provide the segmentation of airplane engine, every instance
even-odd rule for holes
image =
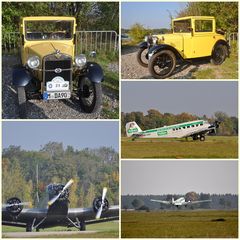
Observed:
[[[6,209],[11,215],[16,216],[20,214],[23,208],[23,204],[22,204],[20,199],[16,197],[15,197],[8,199],[6,205]]]
[[[93,209],[96,214],[101,206],[102,202],[102,197],[98,197],[94,199],[93,202]],[[104,212],[108,210],[109,206],[109,203],[107,199],[105,198],[104,200],[103,209],[102,211]]]

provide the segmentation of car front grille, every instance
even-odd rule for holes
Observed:
[[[46,82],[51,81],[53,78],[58,76],[62,77],[65,81],[69,81],[70,87],[72,84],[72,58],[69,56],[61,54],[62,55],[51,54],[53,55],[49,55],[43,58],[43,80],[44,86],[46,86]]]

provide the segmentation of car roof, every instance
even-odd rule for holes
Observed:
[[[187,16],[185,17],[177,18],[173,19],[173,21],[178,20],[193,19],[215,19],[215,17],[211,16]]]
[[[59,16],[31,16],[27,17],[23,17],[22,20],[25,21],[32,21],[30,20],[34,21],[49,20],[76,20],[76,18],[75,17]]]

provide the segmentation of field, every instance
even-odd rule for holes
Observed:
[[[40,239],[41,237],[41,232],[52,231],[50,232],[56,231],[56,235],[52,235],[47,237],[48,238],[60,238],[58,237],[64,238],[62,237],[71,238],[118,238],[119,234],[119,224],[118,220],[113,222],[108,222],[95,224],[87,225],[87,231],[97,231],[96,233],[92,233],[82,234],[82,233],[63,236],[59,236],[58,231],[79,231],[75,228],[71,228],[57,227],[40,230],[39,235]],[[4,232],[25,232],[24,228],[13,227],[9,226],[2,226],[2,235],[4,238]]]
[[[185,139],[137,139],[133,142],[130,138],[122,137],[121,144],[121,150],[122,148],[121,157],[124,158],[177,158],[175,159],[182,158],[238,158],[238,140],[236,136],[227,137],[217,136],[206,136],[206,140],[203,142],[190,140],[186,141]]]
[[[122,216],[121,235],[124,238],[139,238],[137,237],[146,238],[172,238],[176,237],[181,238],[221,238],[238,238],[238,215],[237,211],[217,211],[219,210],[203,211],[197,210],[195,211],[184,211],[162,212],[122,212]]]

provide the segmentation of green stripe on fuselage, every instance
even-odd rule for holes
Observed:
[[[166,133],[168,129],[169,130],[176,128],[181,128],[194,125],[199,124],[203,124],[204,121],[197,121],[195,122],[182,124],[178,124],[170,126],[164,127],[153,129],[143,131],[142,133],[152,133],[157,132],[157,133],[159,136],[158,132],[166,131]],[[168,133],[164,134],[164,135],[168,135],[166,134]]]

